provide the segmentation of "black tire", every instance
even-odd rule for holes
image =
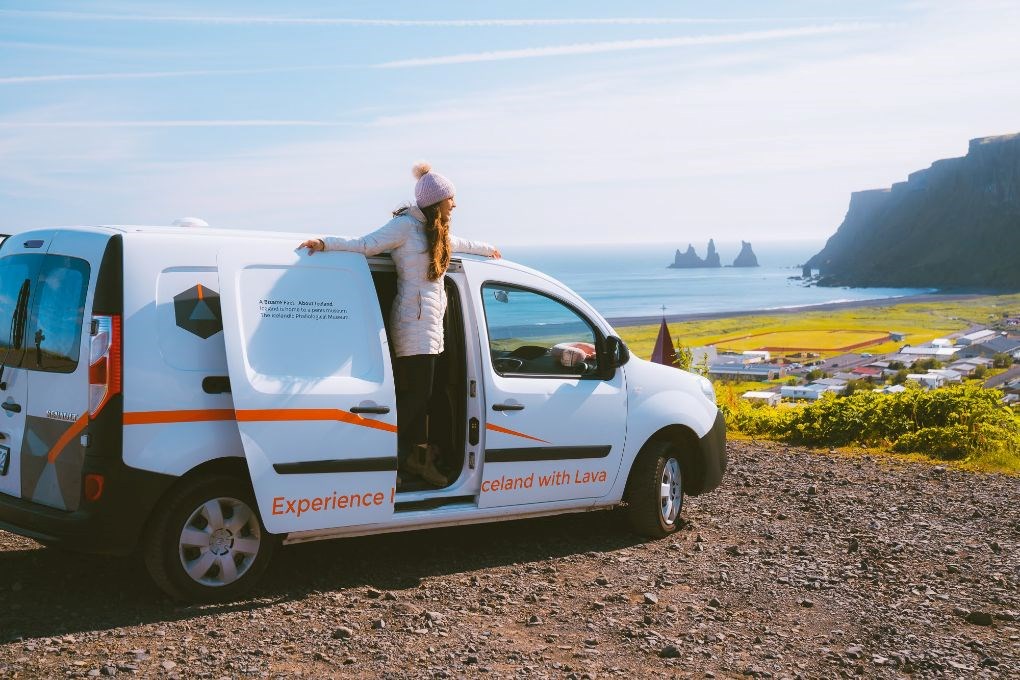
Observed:
[[[278,541],[263,526],[249,485],[246,480],[224,475],[212,475],[186,480],[168,493],[154,512],[143,537],[143,555],[146,566],[156,585],[175,599],[190,602],[216,602],[237,599],[253,587],[268,565]],[[208,544],[203,547],[201,533],[209,536]]]
[[[664,538],[678,530],[684,497],[683,491],[682,468],[677,451],[667,442],[662,441],[648,443],[638,455],[634,462],[629,476],[626,495],[628,516],[632,528],[637,534],[656,539]],[[675,478],[670,480],[672,504],[667,512],[662,490],[667,474]]]

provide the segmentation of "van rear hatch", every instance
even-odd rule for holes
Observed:
[[[97,330],[91,311],[102,262],[110,244],[110,234],[91,231],[59,230],[18,235],[4,246],[0,264],[0,327],[0,355],[3,359],[5,380],[0,381],[10,448],[6,453],[6,474],[0,476],[0,492],[62,510],[77,510],[82,500],[84,460],[90,441],[90,374],[94,372]],[[109,333],[97,339],[110,340]]]

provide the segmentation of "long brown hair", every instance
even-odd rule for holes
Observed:
[[[436,281],[444,275],[448,267],[451,256],[451,250],[449,233],[450,223],[449,218],[443,219],[440,212],[439,203],[421,209],[425,217],[425,232],[428,246],[429,266],[427,277],[431,281]]]

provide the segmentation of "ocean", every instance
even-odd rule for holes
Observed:
[[[820,250],[824,243],[820,241],[754,242],[753,249],[761,266],[756,268],[668,269],[676,249],[686,250],[687,243],[648,245],[507,246],[500,249],[505,258],[527,265],[557,278],[581,295],[607,318],[649,316],[672,315],[770,310],[838,302],[892,298],[931,292],[932,289],[904,288],[830,288],[810,286],[789,277],[800,277],[800,265]],[[731,263],[740,251],[740,243],[719,242],[716,247],[724,265]],[[698,255],[704,259],[707,244],[695,244]]]

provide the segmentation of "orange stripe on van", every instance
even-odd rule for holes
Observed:
[[[255,409],[236,411],[229,409],[201,409],[197,410],[185,410],[138,412],[128,412],[124,414],[124,425],[135,425],[235,420],[243,422],[259,422],[314,421],[331,420],[395,433],[398,429],[395,425],[365,418],[341,409]],[[487,430],[548,444],[548,441],[497,425],[489,423],[485,426]]]
[[[143,412],[125,412],[123,418],[124,425],[156,424],[232,420],[236,419],[234,409],[199,409],[193,410],[151,411]]]
[[[486,429],[492,431],[510,435],[534,441],[548,444],[548,441],[496,425],[490,423],[486,424]]]
[[[290,421],[335,421],[377,429],[389,432],[397,432],[397,427],[392,424],[364,418],[356,414],[339,409],[252,409],[236,411],[237,420],[241,422]]]
[[[185,410],[138,412],[124,413],[124,425],[160,424],[233,420],[244,422],[260,422],[275,421],[279,422],[298,421],[336,421],[396,433],[396,426],[388,423],[368,419],[340,409],[253,409],[236,411],[232,409],[202,409],[200,410]]]
[[[86,412],[64,432],[47,454],[47,459],[48,463],[54,463],[62,452],[74,437],[79,435],[88,423],[88,415]]]

